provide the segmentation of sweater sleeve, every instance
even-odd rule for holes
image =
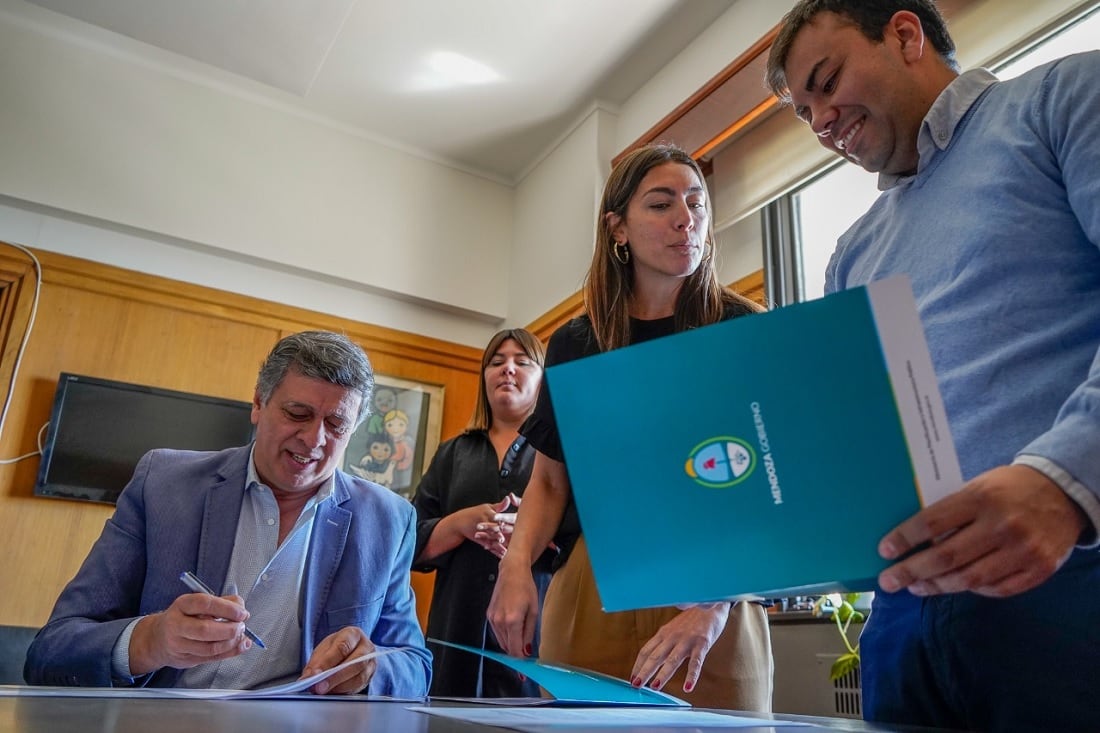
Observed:
[[[1100,284],[1100,207],[1096,203],[1100,198],[1100,145],[1096,144],[1095,121],[1100,118],[1100,92],[1093,80],[1100,71],[1100,51],[1065,58],[1052,66],[1043,85],[1043,93],[1036,96],[1032,113],[1036,130],[1044,137],[1060,170],[1068,204],[1092,247],[1097,250],[1097,271],[1091,274],[1094,283]],[[1095,459],[1100,453],[1100,330],[1094,330],[1093,357],[1088,373],[1063,402],[1051,427],[1022,448],[1018,453],[1041,456],[1061,467],[1095,495],[1100,496],[1100,463]]]

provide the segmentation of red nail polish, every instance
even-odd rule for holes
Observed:
[[[639,677],[635,677],[631,679],[631,685],[636,688],[640,687],[641,685],[641,680]]]
[[[660,680],[655,678],[650,686],[654,689],[659,689],[661,685],[661,681]]]
[[[685,685],[685,691],[689,693],[693,691],[695,684],[694,682],[688,681]]]
[[[531,656],[532,654],[532,645],[528,644],[524,646],[524,652],[525,656]]]

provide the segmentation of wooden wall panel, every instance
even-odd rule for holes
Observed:
[[[736,292],[754,301],[765,308],[769,307],[767,300],[763,268],[750,274],[730,284],[730,288]]]
[[[579,291],[563,301],[527,327],[534,335],[542,341],[545,346],[553,332],[573,318],[584,314],[583,292]]]
[[[0,459],[35,451],[37,434],[48,419],[58,374],[64,371],[250,401],[259,364],[279,337],[303,329],[324,329],[343,332],[365,348],[377,372],[444,386],[443,439],[461,432],[473,410],[479,373],[480,350],[345,319],[41,251],[34,252],[42,263],[43,280],[36,322],[19,370],[7,420],[0,435]],[[44,623],[61,588],[73,576],[112,510],[110,506],[32,496],[39,461],[36,457],[0,467],[0,538],[6,559],[0,566],[0,624],[36,626]],[[35,284],[27,256],[9,246],[0,246],[0,269],[10,281],[5,288],[17,302],[3,304],[13,314],[14,333],[6,340],[0,378],[9,374]],[[429,601],[431,577],[414,574],[413,583],[423,608]]]

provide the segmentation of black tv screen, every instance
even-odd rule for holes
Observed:
[[[60,373],[34,493],[40,496],[60,497],[113,504],[129,480],[140,458],[155,447],[197,450],[215,450],[248,444],[252,440],[251,403],[66,373]]]

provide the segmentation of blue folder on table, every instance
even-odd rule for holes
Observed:
[[[488,658],[508,667],[532,680],[546,691],[556,705],[599,706],[691,706],[686,702],[665,692],[644,687],[635,688],[629,682],[601,673],[568,665],[545,662],[538,659],[512,657],[506,654],[428,637],[427,642],[456,648]],[[515,704],[516,699],[508,699],[509,703]]]
[[[962,485],[961,472],[908,279],[896,277],[813,301],[708,326],[551,367],[546,373],[573,491],[603,606],[607,611],[758,596],[771,597],[842,590],[872,590],[877,574],[889,564],[877,555],[877,544],[885,533],[919,509]]]

